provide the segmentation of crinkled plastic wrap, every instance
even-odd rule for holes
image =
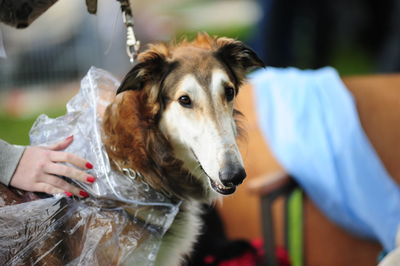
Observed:
[[[81,90],[67,105],[67,115],[53,119],[42,114],[32,127],[30,135],[32,145],[47,145],[64,139],[68,136],[74,135],[74,141],[66,150],[87,159],[94,164],[94,169],[88,172],[98,178],[93,185],[72,181],[90,193],[91,198],[80,200],[57,196],[0,208],[0,265],[7,265],[102,265],[153,265],[160,245],[161,238],[170,226],[179,208],[179,202],[173,202],[144,183],[131,171],[123,175],[111,169],[108,157],[101,140],[101,121],[104,110],[114,97],[119,82],[107,72],[92,67],[81,83]]]

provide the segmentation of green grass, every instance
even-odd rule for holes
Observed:
[[[13,144],[24,145],[29,145],[29,131],[36,119],[40,113],[31,115],[27,117],[21,118],[14,118],[9,116],[4,113],[0,113],[0,138],[8,142]],[[57,117],[65,114],[65,108],[60,108],[58,109],[45,111],[44,113],[51,117]]]
[[[206,32],[211,36],[228,37],[238,39],[243,41],[246,40],[252,35],[254,28],[249,26],[235,26],[237,27],[223,28],[217,28],[203,29],[202,32]],[[182,31],[177,33],[176,36],[176,40],[179,40],[184,37],[190,40],[194,39],[197,34],[199,31],[195,30],[193,31]]]
[[[339,73],[343,76],[350,75],[354,75],[371,74],[375,72],[375,64],[373,58],[365,51],[360,48],[352,47],[354,48],[340,49],[334,54],[332,66],[337,69]]]

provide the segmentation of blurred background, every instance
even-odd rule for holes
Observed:
[[[0,58],[0,137],[12,143],[28,144],[28,132],[37,115],[43,112],[55,117],[64,113],[67,100],[79,89],[79,82],[91,66],[102,68],[121,78],[131,67],[125,51],[126,30],[122,20],[119,1],[111,0],[99,0],[97,15],[90,15],[86,10],[86,2],[82,0],[59,0],[26,29],[17,29],[0,23],[0,54],[6,55]],[[206,31],[213,34],[236,37],[243,40],[250,40],[251,36],[262,16],[262,10],[256,1],[205,1],[183,0],[159,0],[137,1],[132,1],[136,35],[144,48],[147,42],[178,40],[183,36],[191,38],[199,31]]]
[[[191,38],[199,31],[206,31],[212,35],[227,36],[237,38],[245,42],[256,50],[269,66],[285,67],[316,68],[328,65],[335,67],[341,75],[364,74],[379,72],[394,72],[400,70],[400,45],[399,14],[400,6],[399,1],[389,0],[251,0],[150,0],[144,1],[132,0],[136,34],[144,46],[147,42],[177,40],[184,36]],[[129,69],[130,65],[125,50],[125,30],[122,20],[119,2],[111,0],[99,0],[97,16],[88,14],[84,0],[60,0],[26,29],[16,29],[0,23],[0,53],[7,57],[0,57],[0,137],[15,143],[28,144],[27,133],[34,118],[40,113],[45,112],[51,115],[63,114],[65,103],[79,87],[78,83],[92,65],[105,69],[121,78]]]
[[[253,48],[268,66],[281,67],[293,66],[304,69],[334,66],[342,76],[400,72],[400,1],[396,0],[217,0],[132,0],[136,34],[143,47],[148,42],[178,40],[183,37],[192,38],[198,31],[207,32],[211,35],[225,36],[240,39]],[[91,66],[103,68],[121,79],[131,66],[125,51],[125,27],[122,22],[119,2],[112,0],[98,0],[98,15],[87,14],[85,0],[60,0],[26,29],[16,29],[0,23],[0,138],[15,144],[29,145],[28,132],[37,116],[43,112],[53,117],[64,115],[66,102],[79,90],[79,83]],[[260,228],[241,230],[231,227],[228,231],[228,237],[252,239],[260,235]],[[238,229],[246,218],[238,215]],[[211,210],[211,219],[217,219],[215,213]],[[215,224],[218,230],[222,228],[217,220]],[[245,201],[243,209],[250,208]]]

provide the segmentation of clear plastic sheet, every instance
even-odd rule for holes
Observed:
[[[106,71],[92,67],[81,83],[81,90],[67,105],[67,115],[53,119],[42,114],[32,127],[30,135],[32,145],[47,145],[61,140],[74,134],[74,141],[66,150],[89,160],[96,167],[88,172],[98,178],[93,185],[72,181],[90,193],[90,198],[83,200],[72,199],[61,196],[50,197],[0,208],[0,265],[125,265],[153,265],[163,236],[170,226],[179,208],[179,202],[173,202],[141,181],[133,171],[122,169],[126,175],[112,170],[101,139],[101,118],[106,107],[114,97],[119,82]]]

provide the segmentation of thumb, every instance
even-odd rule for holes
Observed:
[[[56,151],[60,151],[66,149],[73,141],[73,134],[62,141],[52,145],[51,145],[46,148],[52,150]]]

